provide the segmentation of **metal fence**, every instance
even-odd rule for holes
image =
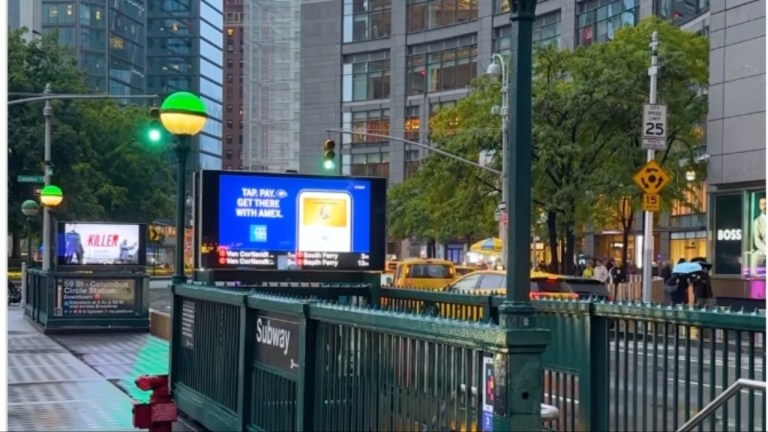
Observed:
[[[517,342],[511,341],[509,331],[493,324],[440,319],[408,313],[396,313],[340,303],[360,300],[353,295],[330,301],[291,298],[252,293],[246,288],[210,288],[185,285],[174,287],[174,308],[171,347],[171,378],[174,395],[180,410],[211,430],[285,431],[290,430],[479,430],[483,418],[481,410],[483,365],[490,361],[498,371],[507,371],[507,357]],[[539,342],[523,341],[529,358],[539,343],[540,356],[548,339],[548,331],[531,330]],[[501,417],[511,417],[521,412],[529,419],[539,415],[539,395],[533,397],[522,410]],[[495,416],[496,425],[505,423]]]
[[[498,309],[504,298],[497,296],[460,295],[422,290],[380,288],[380,308],[372,305],[377,302],[361,292],[320,291],[323,300],[277,299],[256,294],[248,287],[211,289],[188,286],[176,290],[174,322],[174,361],[174,390],[181,409],[213,430],[477,430],[479,379],[478,366],[491,336],[498,328]],[[542,402],[559,407],[560,415],[550,428],[565,431],[657,431],[675,430],[740,377],[765,381],[765,314],[621,303],[539,300],[534,303],[539,312],[537,325],[550,331],[551,339],[543,355]],[[296,365],[270,366],[252,350],[258,317],[287,322],[303,337],[301,347],[316,347],[315,353],[296,352]],[[766,430],[765,393],[744,390],[697,430],[719,431]],[[392,316],[403,318],[410,327],[393,328]],[[234,364],[232,352],[244,352],[246,346],[252,351]],[[221,372],[213,364],[227,365]],[[306,370],[299,370],[298,364],[306,364]],[[296,295],[313,294],[311,289]]]

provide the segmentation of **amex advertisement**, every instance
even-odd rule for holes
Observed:
[[[240,173],[213,171],[203,171],[202,176],[202,203],[218,203],[218,205],[201,205],[201,268],[245,268],[291,270],[305,269],[328,270],[383,270],[385,241],[384,225],[386,184],[383,178],[354,178],[262,173]]]
[[[58,227],[57,256],[57,265],[146,265],[146,248],[145,244],[146,232],[146,225],[138,224],[113,224],[107,223],[59,222]]]

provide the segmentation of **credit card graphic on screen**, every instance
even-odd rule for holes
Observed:
[[[341,192],[301,191],[298,197],[299,202],[297,243],[299,251],[316,252],[352,252],[352,199],[349,193]]]

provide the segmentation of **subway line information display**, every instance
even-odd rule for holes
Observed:
[[[215,171],[202,171],[201,178],[202,195],[198,200],[201,236],[200,265],[206,268],[246,268],[291,270],[308,269],[331,270],[382,270],[384,262],[384,234],[386,185],[384,179],[289,175],[261,173],[239,173]]]

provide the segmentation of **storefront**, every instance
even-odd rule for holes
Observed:
[[[743,191],[724,191],[711,195],[710,230],[709,234],[712,247],[710,259],[713,264],[712,275],[713,288],[717,297],[724,299],[727,304],[730,299],[739,304],[740,299],[764,303],[766,296],[765,290],[766,278],[766,242],[768,238],[768,219],[766,215],[766,190],[754,189]]]

